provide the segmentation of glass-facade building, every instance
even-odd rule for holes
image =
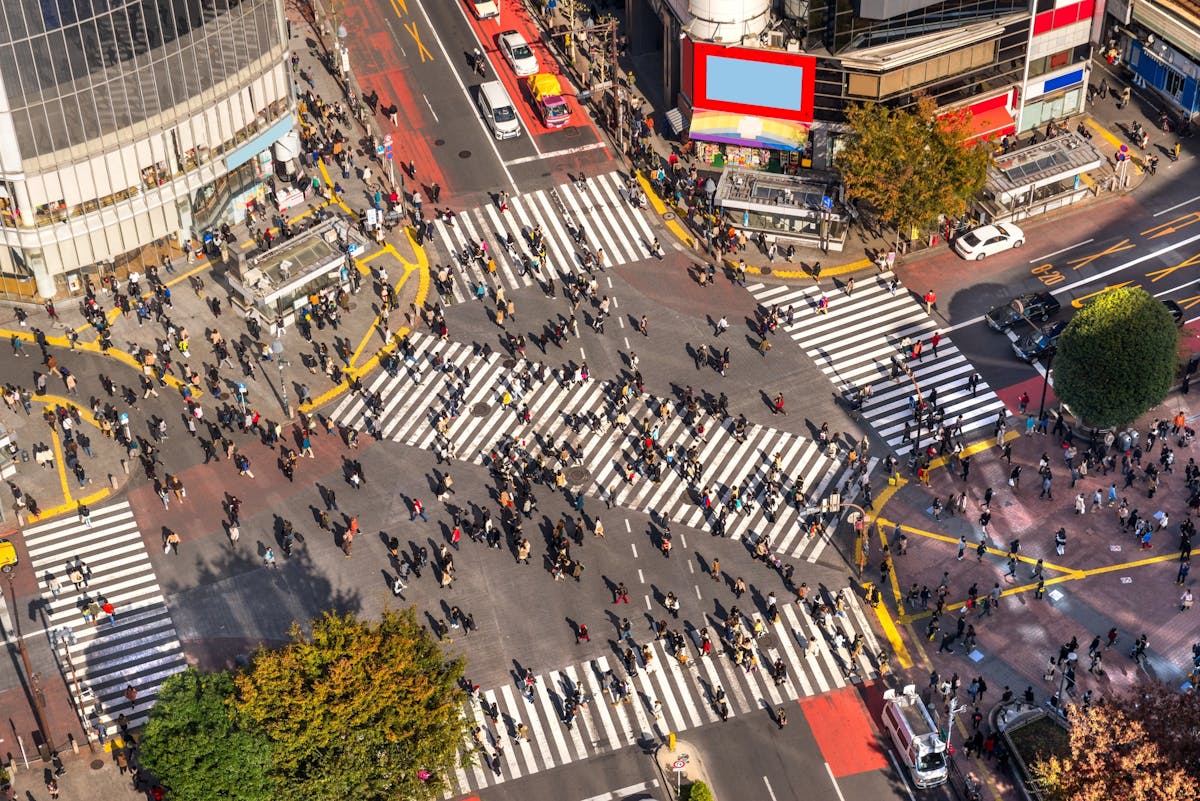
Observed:
[[[182,244],[209,226],[244,216],[246,203],[261,197],[263,179],[272,171],[271,145],[292,131],[294,103],[289,73],[286,25],[281,0],[3,0],[0,4],[0,294],[49,297],[78,290],[85,278],[137,268],[178,253]]]

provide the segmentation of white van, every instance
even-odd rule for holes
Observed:
[[[948,773],[946,754],[947,747],[928,710],[916,691],[915,686],[910,684],[899,695],[894,688],[885,691],[882,723],[889,733],[901,760],[906,764],[916,787],[924,789],[939,786],[947,781]]]
[[[496,138],[501,140],[519,136],[521,132],[520,121],[516,110],[503,85],[498,79],[481,84],[478,88],[478,105],[483,116]]]

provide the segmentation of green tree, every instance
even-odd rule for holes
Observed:
[[[1164,400],[1173,384],[1177,369],[1178,330],[1167,308],[1145,290],[1135,287],[1122,287],[1102,294],[1075,314],[1060,338],[1054,364],[1054,385],[1059,398],[1086,424],[1104,428],[1125,425]]]
[[[688,785],[687,801],[714,801],[712,793],[710,789],[704,782],[696,781]]]
[[[1158,801],[1191,801],[1200,782],[1200,740],[1197,729],[1200,718],[1200,696],[1182,694],[1158,684],[1143,684],[1130,693],[1104,700],[1086,711],[1074,711],[1070,739],[1071,755],[1066,758],[1052,757],[1032,765],[1031,769],[1046,797],[1054,801],[1110,801],[1114,799],[1154,799]]]
[[[182,673],[169,677],[161,686],[142,738],[141,761],[165,786],[170,787],[172,798],[182,801],[212,801],[216,799],[236,799],[240,801],[268,801],[274,794],[269,774],[271,766],[270,747],[264,733],[252,724],[245,725],[233,707],[235,684],[230,673],[202,673],[191,667]]]
[[[926,228],[934,226],[942,215],[955,216],[965,212],[969,202],[984,186],[990,156],[986,148],[968,142],[970,112],[953,112],[939,116],[934,100],[922,96],[914,107],[896,110],[875,103],[851,104],[845,113],[852,134],[836,159],[849,199],[864,202],[878,213],[882,220],[897,228],[905,237],[913,227]]]
[[[467,733],[459,685],[464,673],[464,661],[444,657],[434,639],[418,623],[413,609],[402,611],[386,611],[376,624],[330,613],[314,621],[311,636],[305,637],[297,624],[292,629],[293,642],[280,650],[260,650],[247,670],[237,677],[239,710],[263,728],[270,739],[279,801],[321,798],[372,801],[379,799],[431,799],[448,790],[447,775],[465,759],[460,748]]]

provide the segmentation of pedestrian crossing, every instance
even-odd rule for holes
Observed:
[[[434,222],[435,238],[450,254],[446,275],[450,295],[439,291],[444,300],[459,302],[474,297],[479,285],[512,289],[531,286],[547,277],[585,272],[582,243],[575,240],[567,220],[582,231],[581,239],[593,254],[602,248],[604,267],[613,266],[650,258],[650,245],[656,240],[644,213],[630,202],[625,177],[616,171],[588,178],[582,186],[572,182],[508,198],[506,212],[495,203],[456,214],[451,225],[440,217]],[[529,235],[538,224],[542,227],[547,257],[536,270],[523,271],[522,262],[535,257]],[[496,273],[489,277],[485,258],[463,261],[455,256],[483,241],[487,243],[487,253],[496,260]],[[513,248],[504,246],[502,237],[512,236]],[[434,269],[435,281],[440,270]]]
[[[81,695],[77,698],[82,712],[94,726],[93,709],[112,736],[118,716],[124,713],[133,729],[145,722],[163,680],[187,667],[182,648],[129,503],[124,501],[91,510],[89,526],[77,517],[66,517],[24,530],[24,537],[32,567],[37,575],[51,632],[70,685]],[[83,610],[91,600],[103,604],[102,597],[115,606],[115,623],[101,611],[92,623],[84,621]],[[69,575],[77,561],[86,566],[87,583],[77,590]],[[47,583],[51,575],[61,581],[61,590],[56,598]],[[133,708],[123,694],[130,684],[138,691]]]
[[[788,501],[792,488],[799,485],[805,502],[815,504],[838,474],[841,464],[811,439],[763,425],[748,424],[741,442],[733,434],[733,420],[719,421],[704,414],[696,421],[706,427],[702,435],[679,414],[660,418],[661,399],[644,395],[630,402],[627,426],[609,425],[606,411],[619,389],[614,383],[594,380],[580,381],[531,361],[497,352],[479,352],[475,346],[445,341],[419,332],[409,336],[415,353],[395,375],[380,370],[364,391],[380,398],[376,413],[367,408],[365,393],[345,397],[330,416],[339,423],[366,430],[378,437],[429,450],[438,445],[440,423],[457,459],[484,465],[499,443],[510,441],[533,452],[537,443],[583,443],[572,466],[585,468],[588,478],[583,490],[616,506],[667,515],[673,523],[707,529],[713,513],[702,506],[702,488],[709,487],[714,509],[729,500],[735,487],[747,501],[740,510],[726,516],[726,534],[736,539],[768,537],[772,552],[817,561],[832,536],[832,528],[809,535],[804,509]],[[629,470],[637,442],[647,431],[682,465],[685,449],[694,445],[704,469],[698,481],[688,481],[679,469],[665,469],[660,484]],[[769,510],[761,489],[776,460],[785,496]],[[451,389],[468,370],[471,380],[460,400],[451,399]],[[603,421],[599,430],[574,426],[579,418],[592,414]],[[517,377],[528,367],[533,377],[526,390]],[[519,408],[528,407],[530,421],[525,422]],[[435,356],[443,360],[441,369],[433,367]]]
[[[813,613],[807,604],[783,604],[777,623],[765,622],[766,632],[753,643],[758,668],[739,666],[722,648],[715,633],[723,630],[724,622],[711,619],[705,622],[715,648],[707,657],[698,651],[699,633],[692,629],[686,665],[667,649],[663,640],[647,643],[652,655],[649,663],[637,656],[636,672],[627,672],[621,656],[607,655],[536,675],[532,693],[526,695],[522,679],[478,692],[478,701],[468,702],[465,713],[470,727],[482,728],[473,766],[456,770],[447,798],[472,793],[515,779],[634,745],[665,741],[667,735],[721,722],[716,692],[724,690],[730,718],[757,713],[764,715],[797,699],[815,695],[880,676],[879,647],[858,597],[844,590],[844,611]],[[565,722],[565,701],[578,692],[585,700],[568,728]],[[624,697],[612,693],[610,674],[627,682],[628,692]],[[770,671],[777,659],[787,667],[779,684]],[[857,655],[850,649],[856,634],[862,634],[863,646]],[[502,755],[498,773],[488,764],[499,750]],[[497,706],[495,723],[483,705]],[[528,739],[518,737],[522,726]]]
[[[825,292],[830,299],[828,314],[817,313],[817,303],[823,293],[821,287],[753,284],[747,288],[763,309],[778,307],[785,321],[782,327],[827,376],[839,393],[871,386],[871,394],[860,409],[864,420],[886,441],[891,451],[900,454],[911,450],[911,442],[905,439],[906,422],[913,425],[912,436],[916,433],[911,403],[916,388],[902,372],[896,380],[891,377],[893,355],[907,363],[926,403],[936,393],[936,405],[944,411],[943,424],[948,427],[961,417],[962,434],[991,429],[1005,405],[981,377],[973,393],[967,382],[976,369],[944,333],[935,352],[930,339],[941,327],[890,271],[860,281],[850,296],[838,291]],[[910,359],[901,346],[906,338],[924,345],[921,359]],[[928,443],[937,432],[923,431],[922,441]],[[794,322],[786,324],[788,308],[794,310]]]

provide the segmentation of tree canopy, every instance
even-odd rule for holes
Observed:
[[[1075,314],[1060,338],[1054,364],[1054,385],[1059,398],[1086,424],[1103,428],[1125,425],[1164,400],[1173,385],[1177,369],[1178,330],[1170,313],[1164,305],[1143,289],[1135,287],[1121,287],[1102,294]]]
[[[380,801],[434,799],[449,789],[448,776],[467,759],[461,685],[465,662],[445,657],[433,637],[418,624],[414,610],[386,611],[377,623],[329,613],[313,622],[311,636],[293,624],[291,643],[280,649],[261,649],[243,670],[208,674],[191,669],[164,682],[146,728],[142,746],[143,761],[179,801],[306,801],[316,798]]]
[[[931,227],[944,215],[956,216],[964,213],[970,200],[984,185],[990,156],[986,148],[968,143],[970,112],[938,115],[935,101],[923,96],[913,108],[895,110],[875,103],[851,104],[845,113],[852,134],[836,159],[849,199],[866,202],[882,219],[905,233],[912,227]]]
[[[1159,683],[1144,683],[1128,695],[1105,699],[1088,710],[1074,713],[1070,737],[1071,755],[1065,759],[1053,757],[1030,766],[1046,796],[1054,801],[1110,801],[1114,799],[1154,799],[1158,801],[1192,801],[1200,781],[1200,695],[1179,693]]]
[[[230,673],[203,673],[190,667],[185,672],[169,677],[161,686],[142,739],[141,761],[171,792],[171,797],[180,801],[212,801],[216,799],[237,799],[241,801],[269,801],[272,797],[270,745],[262,731],[239,716],[233,706],[235,686]]]
[[[384,612],[378,624],[330,613],[314,621],[311,636],[305,637],[297,624],[293,629],[293,642],[280,650],[260,650],[247,670],[237,675],[238,710],[265,731],[272,747],[273,773],[280,787],[279,801],[321,798],[388,799],[392,798],[422,799],[440,796],[447,788],[446,777],[461,761],[459,750],[467,732],[460,685],[464,672],[463,660],[445,658],[433,638],[418,623],[412,610]]]

